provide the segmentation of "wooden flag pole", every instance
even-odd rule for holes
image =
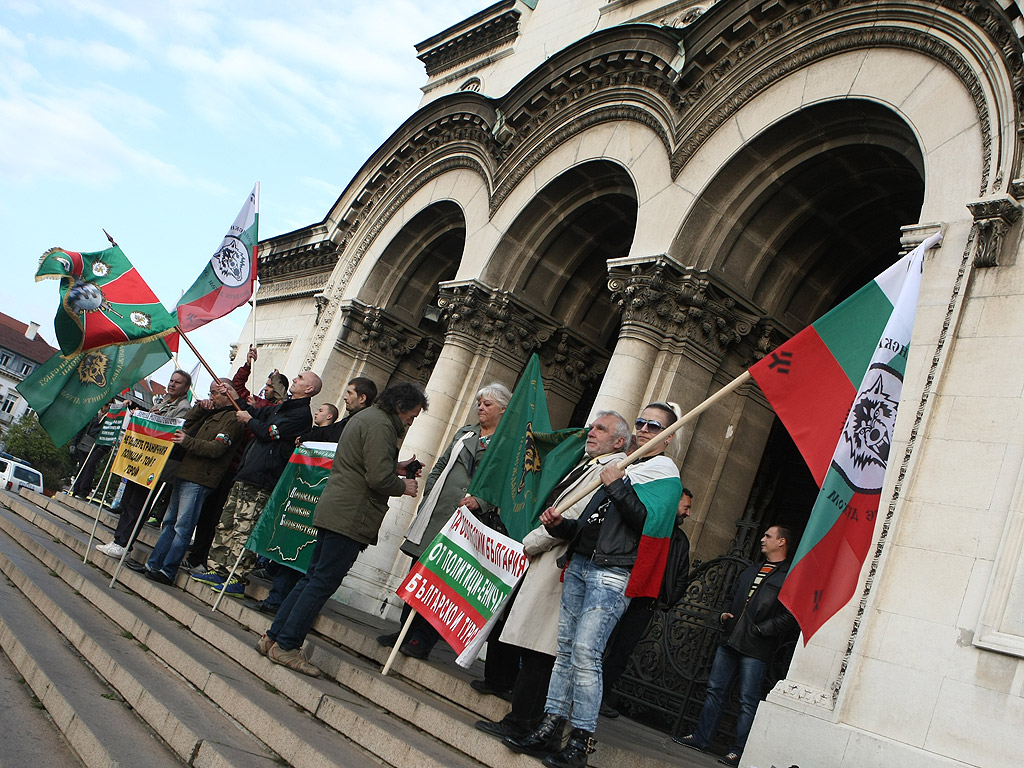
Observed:
[[[622,469],[651,453],[660,446],[672,435],[688,423],[746,382],[751,379],[750,371],[745,371],[731,382],[685,414],[675,422],[624,459],[617,466]],[[599,477],[578,487],[560,501],[556,508],[559,512],[563,512],[577,502],[591,493],[602,484]]]
[[[205,360],[183,331],[178,325],[176,329],[181,337],[195,354],[200,362],[210,374],[215,382],[219,382],[220,378],[212,368]],[[236,410],[245,410],[230,393],[226,393],[228,398]]]

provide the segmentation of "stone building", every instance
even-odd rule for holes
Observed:
[[[502,0],[416,47],[428,75],[422,105],[365,163],[321,222],[261,243],[260,361],[274,368],[318,371],[337,402],[348,377],[368,375],[380,385],[409,378],[424,383],[432,405],[404,440],[403,455],[415,453],[429,466],[459,426],[472,420],[473,392],[492,379],[513,385],[534,350],[542,360],[555,425],[582,424],[595,406],[632,414],[655,397],[695,406],[936,230],[945,240],[928,257],[875,548],[863,572],[863,590],[795,658],[760,710],[742,765],[867,766],[1018,765],[1024,748],[1024,552],[1022,358],[1024,350],[1024,266],[1018,260],[1024,94],[1024,22],[1018,0]],[[748,384],[704,414],[677,442],[676,457],[696,498],[691,535],[695,556],[707,561],[731,548],[751,554],[761,527],[772,521],[803,522],[815,490],[761,392]],[[397,550],[413,504],[395,502],[378,546],[364,553],[339,597],[367,609],[378,610],[408,566]]]

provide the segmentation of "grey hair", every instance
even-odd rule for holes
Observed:
[[[615,427],[610,431],[614,438],[622,438],[627,445],[632,435],[631,429],[629,424],[621,414],[615,411],[609,410],[607,411],[598,411],[595,415],[593,421],[608,416],[612,417],[615,423]]]
[[[498,382],[493,382],[481,388],[476,394],[477,401],[482,398],[486,398],[495,402],[503,408],[507,407],[512,396],[510,390],[504,385]]]

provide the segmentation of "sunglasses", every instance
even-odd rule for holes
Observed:
[[[663,430],[666,427],[657,420],[649,420],[641,418],[636,418],[635,427],[638,432],[645,427],[647,428],[648,432],[655,434]]]

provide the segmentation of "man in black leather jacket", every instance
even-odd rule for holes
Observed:
[[[790,565],[789,556],[791,533],[785,526],[775,525],[767,529],[760,542],[765,561],[751,565],[738,577],[728,611],[721,613],[723,634],[710,672],[705,702],[694,733],[674,738],[677,743],[700,750],[706,750],[716,731],[733,683],[738,675],[740,687],[740,713],[737,720],[737,736],[728,753],[718,761],[724,765],[738,766],[760,697],[765,673],[778,643],[797,629],[796,620],[777,598]]]

